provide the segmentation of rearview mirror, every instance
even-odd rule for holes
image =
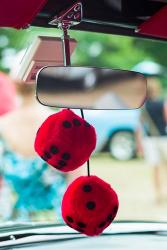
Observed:
[[[135,109],[141,107],[145,101],[147,88],[146,83],[146,79],[144,75],[136,72],[103,68],[79,67],[63,67],[49,66],[41,69],[37,76],[36,94],[38,100],[41,104],[53,107],[63,108],[92,109],[108,109],[106,110],[115,109]]]

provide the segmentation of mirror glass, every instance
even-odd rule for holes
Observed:
[[[37,78],[36,93],[38,101],[42,104],[53,107],[66,108],[99,109],[134,109],[138,108],[142,106],[146,98],[146,92],[147,88],[146,79],[143,74],[131,71],[119,70],[103,68],[79,67],[62,67],[50,66],[42,69],[38,74]]]

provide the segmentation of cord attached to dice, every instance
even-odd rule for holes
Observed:
[[[82,176],[73,181],[68,187],[62,199],[62,216],[67,225],[81,233],[91,236],[99,235],[103,232],[105,228],[109,226],[114,219],[117,213],[119,205],[118,197],[116,193],[108,183],[96,176],[90,175],[90,170],[89,159],[96,146],[96,135],[95,128],[84,119],[83,109],[81,112],[81,117],[77,115],[70,109],[65,109],[50,116],[43,122],[36,135],[34,146],[35,150],[42,159],[59,171],[66,172],[72,171],[78,168],[87,162],[87,176]]]

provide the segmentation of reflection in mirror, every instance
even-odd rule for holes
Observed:
[[[116,70],[103,68],[79,67],[58,67],[50,66],[42,69],[39,73],[37,79],[37,87],[36,92],[38,101],[45,105],[55,107],[63,108],[67,108],[98,109],[133,109],[138,108],[142,106],[145,100],[146,96],[146,78],[141,74],[136,72],[120,70]]]

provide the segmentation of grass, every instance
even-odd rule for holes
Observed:
[[[112,185],[113,188],[117,191],[119,198],[120,203],[120,207],[119,212],[117,218],[119,220],[123,219],[126,220],[150,220],[167,221],[167,192],[166,195],[166,200],[160,203],[156,203],[155,195],[152,176],[152,168],[148,167],[143,160],[137,159],[125,162],[118,161],[111,158],[109,154],[103,154],[99,154],[93,157],[90,162],[91,170],[91,174],[96,175],[103,179]]]

